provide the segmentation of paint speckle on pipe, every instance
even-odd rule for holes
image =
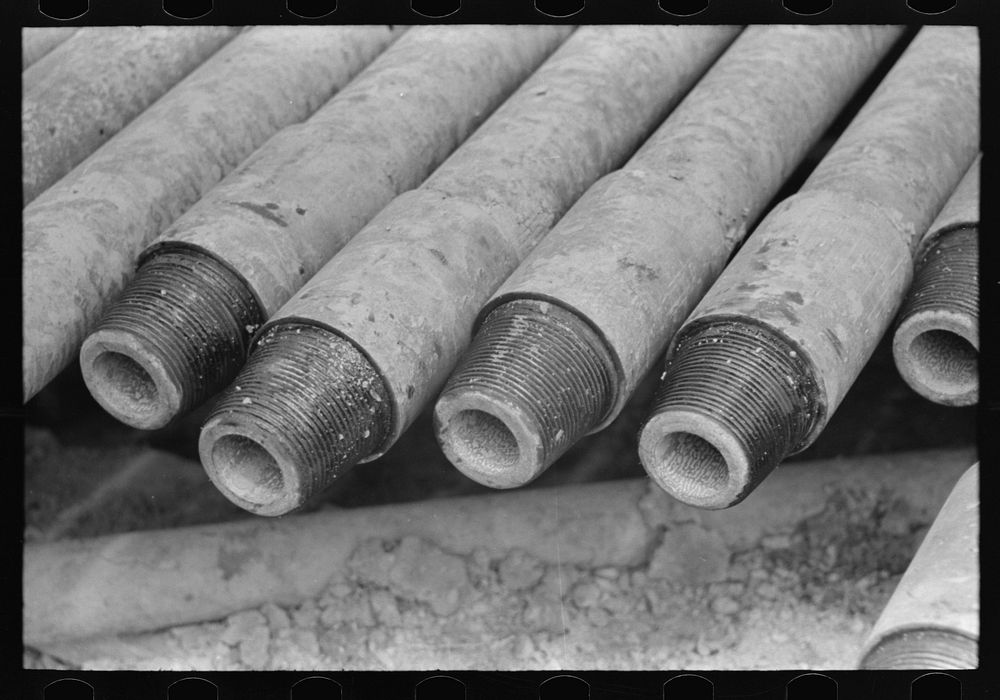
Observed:
[[[288,223],[280,216],[271,212],[279,207],[270,203],[264,206],[245,201],[240,202],[231,202],[235,205],[253,212],[268,220],[273,222],[282,227],[287,227]]]

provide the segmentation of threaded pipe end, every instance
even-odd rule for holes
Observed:
[[[939,628],[917,628],[898,631],[888,635],[866,653],[860,664],[862,670],[897,670],[920,669],[947,670],[952,669],[973,669],[979,666],[978,640],[958,631]]]
[[[614,405],[614,363],[598,335],[576,314],[549,302],[532,299],[520,299],[501,304],[487,316],[460,364],[447,383],[435,407],[435,426],[438,441],[449,460],[471,479],[494,488],[512,488],[532,481],[579,439],[602,421]]]
[[[212,482],[233,502],[254,514],[276,516],[298,509],[329,486],[346,469],[375,451],[382,443],[391,426],[390,396],[378,372],[351,342],[326,329],[305,323],[284,321],[265,330],[254,345],[245,367],[220,399],[202,429],[199,444],[200,457]]]
[[[106,411],[125,424],[142,429],[160,428],[221,390],[236,375],[245,358],[251,334],[265,319],[252,293],[238,276],[214,258],[191,248],[177,248],[157,253],[143,263],[121,297],[109,307],[93,333],[82,344],[80,358],[83,377],[91,394]]]
[[[914,280],[903,304],[893,342],[893,352],[898,370],[910,387],[925,397],[940,404],[960,406],[978,403],[978,383],[979,319],[978,238],[976,228],[962,228],[945,233],[921,256],[916,265]]]
[[[705,508],[725,508],[741,502],[788,454],[801,449],[823,410],[818,398],[820,394],[811,365],[790,341],[772,329],[740,319],[705,318],[682,329],[663,373],[650,416],[640,430],[639,453],[644,468],[662,488],[684,503]]]

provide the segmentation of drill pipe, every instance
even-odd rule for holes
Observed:
[[[71,360],[104,308],[128,282],[140,251],[171,222],[276,131],[309,115],[377,55],[400,31],[384,27],[263,27],[250,30],[231,41],[60,181],[24,209],[23,279],[24,399],[28,400]],[[149,389],[140,382],[133,386],[138,396]],[[120,358],[123,372],[130,372],[127,358]]]
[[[978,667],[979,609],[979,466],[977,462],[960,478],[948,497],[864,644],[859,669],[961,669]]]
[[[219,618],[269,601],[290,606],[319,595],[333,576],[343,574],[354,551],[368,539],[394,540],[414,535],[459,556],[481,551],[496,559],[518,549],[548,563],[588,566],[641,566],[662,536],[663,528],[693,522],[718,534],[735,551],[751,549],[763,536],[790,531],[804,518],[823,510],[831,490],[849,485],[869,493],[888,491],[909,505],[914,517],[930,522],[958,477],[974,457],[970,449],[927,451],[816,461],[780,471],[754,495],[755,508],[723,512],[697,510],[674,500],[642,478],[604,482],[351,509],[330,509],[278,519],[253,518],[241,521],[28,545],[23,549],[24,643],[33,646],[100,635],[141,632]]]
[[[963,406],[978,403],[979,300],[978,251],[980,158],[977,158],[921,242],[917,252],[914,280],[903,304],[893,341],[893,353],[898,371],[911,388],[932,401],[946,405]]]
[[[438,440],[451,462],[469,477],[490,487],[517,487],[537,477],[583,435],[606,427],[618,414],[687,314],[721,271],[730,253],[794,168],[901,33],[901,28],[772,26],[747,28],[624,168],[606,176],[590,188],[531,253],[480,312],[476,338],[439,399],[434,412]],[[501,429],[510,433],[506,442],[487,439],[487,433]]]
[[[234,36],[238,30],[230,27],[85,27],[23,73],[22,110],[23,198],[25,205],[71,170]]]
[[[66,40],[76,31],[78,27],[24,27],[22,31],[22,71],[26,69]]]
[[[620,27],[580,28],[419,188],[395,198],[256,334],[247,365],[212,413],[200,434],[200,455],[210,477],[228,497],[243,508],[262,515],[279,515],[299,507],[354,463],[374,459],[388,449],[440,387],[468,340],[476,313],[488,297],[569,206],[596,178],[623,162],[739,31],[731,27]]]
[[[542,62],[571,31],[570,27],[438,26],[411,29],[306,122],[281,130],[175,222],[143,253],[135,278],[80,348],[84,380],[99,403],[118,419],[137,428],[156,429],[225,388],[241,369],[253,330],[276,311],[369,220],[395,196],[418,185],[440,163]],[[127,358],[157,390],[137,397],[129,388],[130,377],[104,358],[110,353]],[[205,325],[204,318],[220,319]]]
[[[651,415],[640,432],[639,453],[644,467],[663,488],[684,502],[708,508],[725,508],[740,502],[785,457],[806,448],[821,431],[890,324],[911,280],[915,246],[977,154],[979,137],[978,40],[975,28],[927,27],[919,33],[798,193],[784,200],[766,216],[672,340]]]

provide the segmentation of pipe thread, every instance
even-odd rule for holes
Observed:
[[[812,366],[792,342],[772,329],[741,319],[722,319],[716,317],[695,321],[682,329],[666,363],[647,424],[655,417],[674,411],[703,416],[735,440],[741,461],[748,469],[728,503],[715,503],[711,507],[726,507],[742,500],[788,455],[803,449],[810,433],[824,410],[818,399],[820,394]],[[709,464],[718,458],[717,447],[702,436],[681,434],[670,445],[686,453],[675,465],[680,471],[673,474],[657,470],[662,481],[669,487],[671,478],[677,477],[677,490],[667,488],[683,501],[689,491],[711,502],[711,491],[729,486],[734,475],[721,475]],[[732,464],[722,467],[731,471]]]
[[[916,264],[914,279],[899,316],[901,322],[914,315],[929,310],[943,310],[967,315],[978,320],[979,295],[978,272],[978,237],[976,228],[961,228],[943,234],[929,247]]]
[[[913,281],[897,318],[893,341],[893,351],[899,373],[913,389],[930,400],[946,405],[970,405],[978,402],[978,350],[979,346],[978,317],[978,240],[976,228],[968,227],[944,232],[918,257]]]
[[[613,404],[615,372],[613,362],[602,341],[591,327],[574,313],[550,302],[533,299],[518,299],[501,304],[487,316],[460,364],[445,386],[442,398],[471,390],[486,396],[500,405],[507,405],[528,419],[539,451],[533,477],[537,476],[580,438],[605,419]]]
[[[217,260],[195,249],[169,249],[155,254],[144,262],[120,298],[108,309],[95,330],[124,333],[141,340],[144,348],[159,360],[172,384],[177,388],[180,396],[179,412],[184,412],[200,404],[223,388],[238,371],[245,359],[251,334],[266,319],[248,287],[238,276]]]
[[[959,631],[935,628],[926,628],[897,631],[885,637],[872,649],[866,654],[859,667],[863,669],[901,670],[914,669],[927,669],[940,670],[978,668],[979,664],[978,640]]]
[[[388,393],[379,374],[364,355],[347,340],[327,329],[300,322],[282,322],[265,330],[255,342],[246,365],[212,411],[206,425],[216,422],[241,427],[233,433],[251,437],[267,450],[274,444],[281,444],[281,457],[277,460],[296,472],[300,489],[294,496],[295,507],[300,507],[331,484],[342,471],[373,452],[381,445],[390,427],[391,415]],[[239,464],[228,465],[215,464],[213,478],[236,483],[225,470],[241,468]]]

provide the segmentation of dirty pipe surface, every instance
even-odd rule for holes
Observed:
[[[978,402],[979,304],[979,244],[980,156],[975,161],[921,242],[917,252],[914,279],[900,312],[893,340],[893,352],[897,368],[908,385],[923,396],[940,404],[958,406],[972,405]]]
[[[26,69],[69,38],[77,31],[78,27],[24,27],[21,32],[22,46],[22,71]]]
[[[978,644],[980,621],[979,516],[979,466],[977,462],[961,477],[944,504],[865,643],[858,667],[865,669],[950,669],[977,668],[979,664]]]
[[[430,26],[410,30],[306,121],[284,128],[179,218],[142,254],[137,275],[80,348],[85,382],[99,403],[120,421],[142,429],[157,429],[225,388],[242,368],[252,333],[393,197],[420,184],[571,32],[572,27]],[[157,390],[137,396],[130,388],[129,376],[105,358],[113,355],[125,356],[147,374]]]
[[[798,192],[775,207],[752,234],[673,339],[652,413],[641,431],[639,448],[642,464],[660,485],[685,502],[710,508],[725,508],[741,501],[784,458],[807,447],[822,430],[892,321],[912,277],[913,255],[920,240],[975,157],[979,147],[979,54],[976,28],[926,27],[920,31],[866,104]]]
[[[721,271],[730,254],[795,167],[902,33],[898,26],[754,26],[746,29],[625,167],[602,178],[584,194],[499,289],[480,314],[476,338],[438,400],[435,412],[439,443],[453,464],[474,480],[491,486],[514,487],[535,478],[583,435],[607,426],[618,414],[681,323]],[[505,443],[485,439],[498,420],[514,439]]]
[[[23,386],[25,402],[72,360],[104,307],[118,294],[132,275],[138,254],[172,221],[276,131],[308,116],[368,63],[400,32],[383,27],[262,27],[249,30],[227,44],[61,180],[24,209],[23,286]]]
[[[236,35],[239,29],[234,27],[84,27],[22,73],[22,180],[25,204],[30,202],[117,133],[134,118]]]
[[[804,518],[824,510],[829,490],[848,484],[863,491],[891,490],[929,521],[974,456],[969,449],[927,451],[818,461],[781,469],[751,497],[747,507],[724,511],[699,510],[676,501],[645,480],[626,480],[354,509],[334,509],[277,519],[255,518],[233,523],[141,532],[26,546],[24,553],[24,644],[31,645],[110,634],[138,632],[215,619],[268,602],[291,605],[318,595],[331,577],[342,573],[353,552],[371,541],[420,537],[455,555],[467,556],[480,549],[495,559],[520,550],[550,564],[629,566],[642,562],[666,530],[696,522],[735,549],[746,548],[765,535],[784,532]]]
[[[580,28],[459,149],[419,187],[394,199],[259,330],[246,366],[222,398],[203,428],[199,450],[209,475],[234,502],[258,514],[279,515],[309,499],[355,462],[374,459],[388,449],[439,389],[470,338],[472,324],[482,304],[581,193],[601,175],[622,163],[662,119],[739,31],[733,27],[653,27],[618,26]],[[256,348],[280,343],[291,346],[308,364],[291,365],[274,349],[266,362]],[[239,470],[261,474],[255,481],[272,491],[267,499],[258,487],[233,491]],[[331,356],[320,366],[310,359],[333,347],[353,374],[329,374],[339,361]],[[216,444],[242,440],[241,451],[253,454],[245,468],[231,458],[241,453]],[[329,341],[315,334],[278,332],[278,328],[322,328]],[[357,406],[352,390],[367,386],[367,406]],[[325,380],[303,383],[299,376],[325,376]],[[319,343],[307,353],[305,342]],[[268,364],[281,363],[280,373]]]

